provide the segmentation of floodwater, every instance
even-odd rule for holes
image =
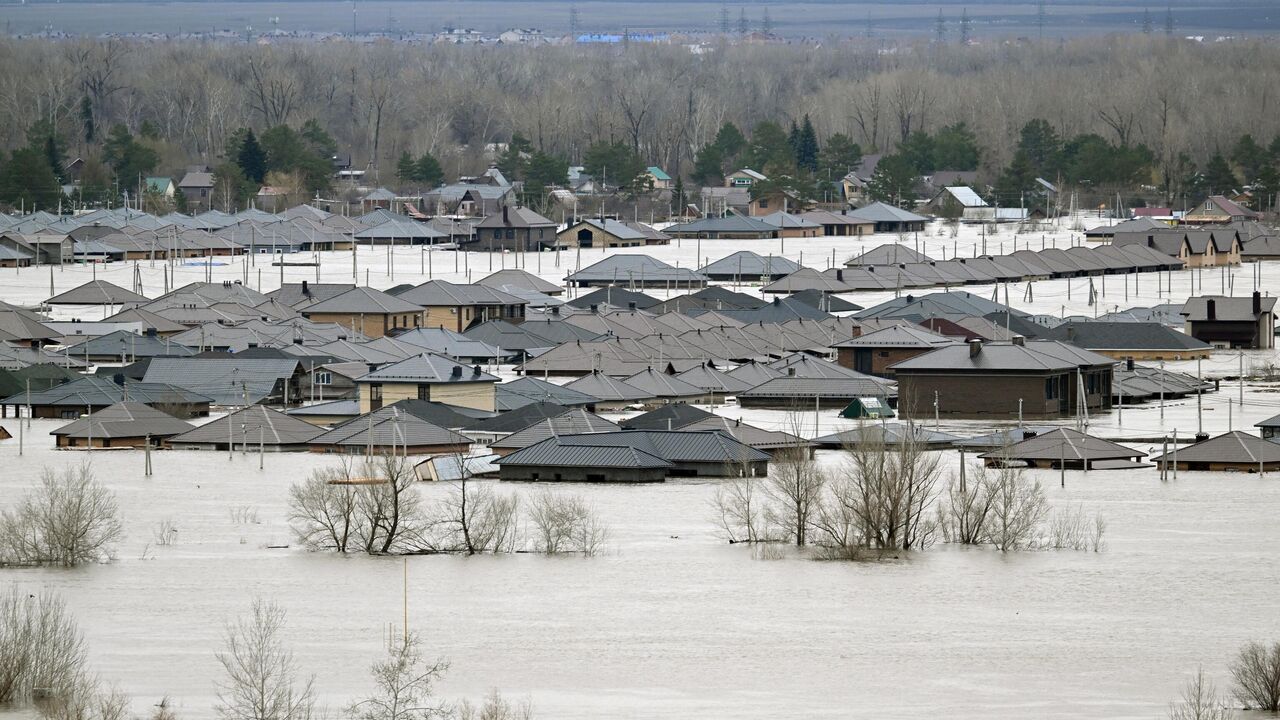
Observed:
[[[1157,715],[1199,665],[1223,682],[1225,661],[1246,640],[1280,637],[1275,601],[1280,545],[1280,482],[1251,475],[1188,473],[1164,483],[1151,471],[1070,473],[1064,490],[1055,472],[1039,473],[1052,501],[1102,512],[1108,523],[1105,552],[1044,551],[1015,554],[940,546],[901,559],[872,563],[820,562],[793,555],[774,560],[754,559],[751,549],[719,542],[711,518],[712,482],[683,482],[631,487],[580,486],[611,529],[609,552],[595,558],[538,556],[414,557],[407,561],[409,623],[433,653],[452,663],[441,692],[450,698],[478,698],[496,686],[508,697],[530,699],[539,718],[774,718],[778,717],[959,718],[1149,718]],[[405,563],[400,559],[337,556],[268,547],[290,542],[284,508],[288,485],[329,460],[311,455],[266,455],[261,472],[253,454],[156,452],[154,477],[143,478],[141,453],[95,452],[97,476],[117,491],[128,532],[116,563],[84,569],[5,570],[0,583],[62,592],[85,629],[96,671],[134,696],[139,712],[168,695],[181,717],[211,718],[221,627],[257,597],[273,599],[289,611],[287,636],[301,667],[315,674],[324,704],[337,709],[369,688],[366,668],[384,649],[387,627],[403,622]],[[54,451],[45,434],[56,422],[34,421],[22,461],[12,440],[0,445],[0,497],[7,503],[35,482],[40,466],[79,462],[82,454]],[[165,519],[179,527],[177,544],[157,548],[152,530]],[[502,485],[500,490],[528,494],[542,488]],[[233,516],[256,515],[257,523],[238,523]]]
[[[714,483],[684,481],[640,487],[580,487],[612,530],[610,549],[603,557],[414,557],[407,560],[409,624],[451,668],[439,691],[449,698],[479,698],[495,687],[511,698],[531,700],[538,718],[1149,718],[1158,717],[1199,665],[1225,687],[1225,664],[1244,641],[1280,639],[1275,589],[1280,581],[1280,477],[1188,472],[1167,483],[1148,471],[1070,473],[1063,489],[1055,472],[1037,473],[1055,505],[1078,504],[1107,518],[1106,552],[1057,551],[1014,554],[940,546],[902,559],[860,564],[812,561],[793,554],[779,560],[755,560],[750,548],[727,546],[715,536],[710,507]],[[338,709],[370,688],[366,667],[384,650],[387,627],[404,622],[404,560],[336,556],[288,548],[287,487],[332,459],[304,454],[266,455],[262,471],[251,454],[156,452],[154,477],[143,478],[141,453],[93,452],[95,472],[118,493],[128,532],[114,564],[69,570],[5,570],[0,583],[63,593],[83,625],[96,671],[131,694],[140,713],[168,695],[182,718],[211,719],[221,629],[256,597],[272,598],[289,611],[288,640],[329,708]],[[885,242],[902,242],[938,258],[1081,241],[1064,225],[982,238],[975,226],[899,235],[778,241],[692,241],[631,251],[690,268],[743,248],[787,257],[821,269]],[[323,253],[319,279],[328,282],[366,281],[379,288],[433,277],[462,282],[517,263],[553,282],[606,256],[603,252],[484,255],[402,248],[361,248],[356,270],[350,253]],[[1099,303],[1090,305],[1088,278],[1035,282],[1033,300],[1024,285],[964,288],[1028,311],[1088,315],[1226,289],[1242,295],[1253,289],[1251,268],[1098,281]],[[1198,422],[1195,398],[1092,417],[1091,432],[1116,438],[1245,428],[1280,411],[1276,385],[1254,384],[1239,392],[1231,382],[1205,397]],[[136,267],[149,297],[161,293],[164,262],[6,271],[0,275],[0,300],[31,304],[96,277],[130,288]],[[42,466],[80,462],[84,455],[52,450],[55,421],[33,421],[20,459],[16,439],[0,442],[0,508],[12,503],[35,482]],[[211,269],[215,281],[247,278],[255,289],[316,278],[313,268],[273,267],[257,257]],[[1205,376],[1224,377],[1276,361],[1274,353],[1218,354],[1202,364]],[[785,414],[725,407],[718,412],[772,429],[790,429]],[[156,547],[153,530],[167,519],[179,528],[175,546]],[[203,279],[205,268],[180,264],[172,269],[179,285]],[[1263,292],[1280,284],[1280,262],[1261,266]],[[59,308],[55,317],[102,318],[103,309]],[[894,296],[892,291],[844,296],[867,307]],[[941,429],[965,436],[986,428],[944,420]],[[806,435],[841,429],[830,411]],[[502,492],[539,493],[543,488],[503,485]],[[648,290],[661,298],[681,291]]]

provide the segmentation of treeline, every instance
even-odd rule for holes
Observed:
[[[657,165],[675,178],[704,182],[737,161],[784,178],[800,190],[836,174],[854,154],[889,154],[881,194],[932,170],[973,168],[1004,196],[1024,189],[1031,174],[1105,191],[1138,183],[1171,197],[1197,189],[1192,179],[1216,190],[1230,172],[1242,185],[1275,170],[1271,139],[1280,133],[1280,118],[1271,109],[1270,79],[1280,72],[1280,47],[1262,40],[1204,44],[1147,35],[1046,43],[998,43],[976,46],[833,44],[822,47],[726,46],[701,56],[676,46],[581,47],[357,46],[338,44],[243,45],[15,40],[0,40],[0,145],[5,151],[3,199],[37,200],[50,181],[36,157],[81,157],[92,189],[136,186],[138,174],[178,175],[188,164],[238,164],[237,129],[251,127],[261,140],[274,128],[318,128],[376,182],[420,184],[481,172],[509,144],[523,148],[517,158],[535,188],[555,183],[561,163],[597,167],[626,188],[635,166]],[[1041,119],[1058,146],[1051,159],[1019,154],[1025,128]],[[294,175],[301,194],[318,184],[303,163],[267,169]],[[1244,134],[1267,153],[1235,152]],[[791,142],[792,126],[804,136],[803,156]],[[727,122],[739,130],[722,137]]]

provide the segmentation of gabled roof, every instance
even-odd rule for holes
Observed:
[[[822,225],[802,216],[780,211],[758,217],[761,221],[781,229],[820,229]]]
[[[324,433],[323,429],[298,418],[261,405],[252,405],[193,429],[170,439],[173,444],[190,443],[215,444],[228,442],[228,438],[237,442],[252,444],[259,442],[269,446],[298,445],[304,444]]]
[[[128,303],[144,303],[149,302],[148,298],[104,280],[92,280],[84,284],[56,295],[46,300],[46,304],[89,305],[116,305]]]
[[[481,370],[479,366],[470,367],[439,354],[423,352],[423,353],[385,366],[358,378],[358,382],[411,383],[490,382],[498,382],[499,378]]]
[[[753,386],[750,382],[730,376],[711,367],[707,364],[699,364],[699,365],[677,374],[677,378],[706,392],[726,394],[741,392]]]
[[[1070,321],[1040,333],[1039,338],[1064,341],[1080,347],[1092,350],[1137,350],[1202,351],[1212,349],[1209,344],[1159,323],[1143,322],[1112,322],[1094,321],[1084,322]]]
[[[1192,322],[1208,321],[1208,303],[1211,299],[1214,303],[1215,317],[1216,321],[1239,322],[1253,322],[1257,317],[1253,311],[1252,297],[1199,296],[1188,298],[1180,314]],[[1260,297],[1260,307],[1262,312],[1274,312],[1277,297]]]
[[[268,293],[267,297],[288,306],[296,308],[306,306],[335,297],[356,288],[356,284],[350,283],[286,283],[274,291]]]
[[[557,223],[526,207],[508,207],[501,211],[487,216],[475,226],[479,228],[534,228],[538,227],[551,228],[557,227]]]
[[[330,298],[308,306],[303,309],[304,314],[366,314],[373,315],[407,313],[420,313],[423,308],[410,302],[367,287],[358,287]]]
[[[134,401],[123,401],[108,406],[52,431],[50,435],[80,438],[137,438],[149,435],[157,439],[173,436],[193,429],[190,424],[140,402]]]
[[[849,215],[872,222],[925,222],[927,218],[882,202],[874,202],[864,207],[852,211]]]
[[[526,305],[527,301],[504,292],[478,284],[457,284],[442,280],[432,280],[397,295],[400,299],[425,307],[451,307],[485,305]]]
[[[968,208],[986,207],[988,204],[975,192],[967,186],[947,186],[942,191],[950,196],[963,207]]]
[[[588,225],[611,235],[620,240],[644,240],[647,236],[638,230],[620,221],[609,218],[602,219],[594,218],[583,218],[578,224],[571,226],[569,230],[580,225]]]
[[[626,384],[639,389],[653,398],[694,398],[704,395],[703,391],[699,388],[671,375],[663,373],[649,367],[624,379]]]

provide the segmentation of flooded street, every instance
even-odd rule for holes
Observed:
[[[478,698],[497,686],[507,698],[530,698],[539,718],[629,717],[1148,718],[1157,716],[1199,664],[1222,682],[1226,660],[1245,640],[1276,637],[1280,496],[1278,479],[1234,474],[1182,473],[1176,482],[1161,483],[1154,468],[1135,472],[1070,474],[1064,491],[1055,472],[1038,473],[1054,505],[1077,503],[1107,519],[1106,552],[1043,551],[1012,554],[939,546],[903,559],[874,563],[819,562],[796,557],[756,560],[750,548],[724,545],[713,533],[710,483],[684,482],[632,487],[576,486],[595,504],[611,530],[610,550],[597,558],[535,556],[417,557],[409,559],[409,623],[451,667],[441,692],[450,698]],[[383,649],[388,626],[402,623],[402,560],[327,555],[267,547],[291,542],[284,509],[288,484],[329,460],[314,455],[267,455],[262,472],[252,454],[156,452],[154,477],[142,478],[140,453],[110,451],[92,458],[97,475],[118,493],[128,532],[115,564],[72,570],[7,570],[2,582],[61,591],[84,626],[96,671],[134,696],[139,711],[169,695],[180,717],[211,718],[221,626],[258,596],[276,600],[289,611],[288,637],[302,668],[315,673],[323,703],[336,710],[368,688],[367,666]],[[18,462],[16,443],[0,444],[0,496],[7,502],[35,481],[40,465],[77,462],[79,455],[53,451],[45,440]],[[152,530],[165,519],[179,527],[177,545],[157,548]],[[34,421],[31,436],[43,441],[55,422]],[[528,494],[542,488],[502,485],[500,490]]]

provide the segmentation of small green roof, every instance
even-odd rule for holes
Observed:
[[[651,166],[647,168],[647,172],[657,181],[666,181],[671,180],[671,177],[660,168],[656,166]]]
[[[168,177],[161,177],[146,177],[145,182],[148,190],[154,192],[164,193],[172,183],[172,178]]]

